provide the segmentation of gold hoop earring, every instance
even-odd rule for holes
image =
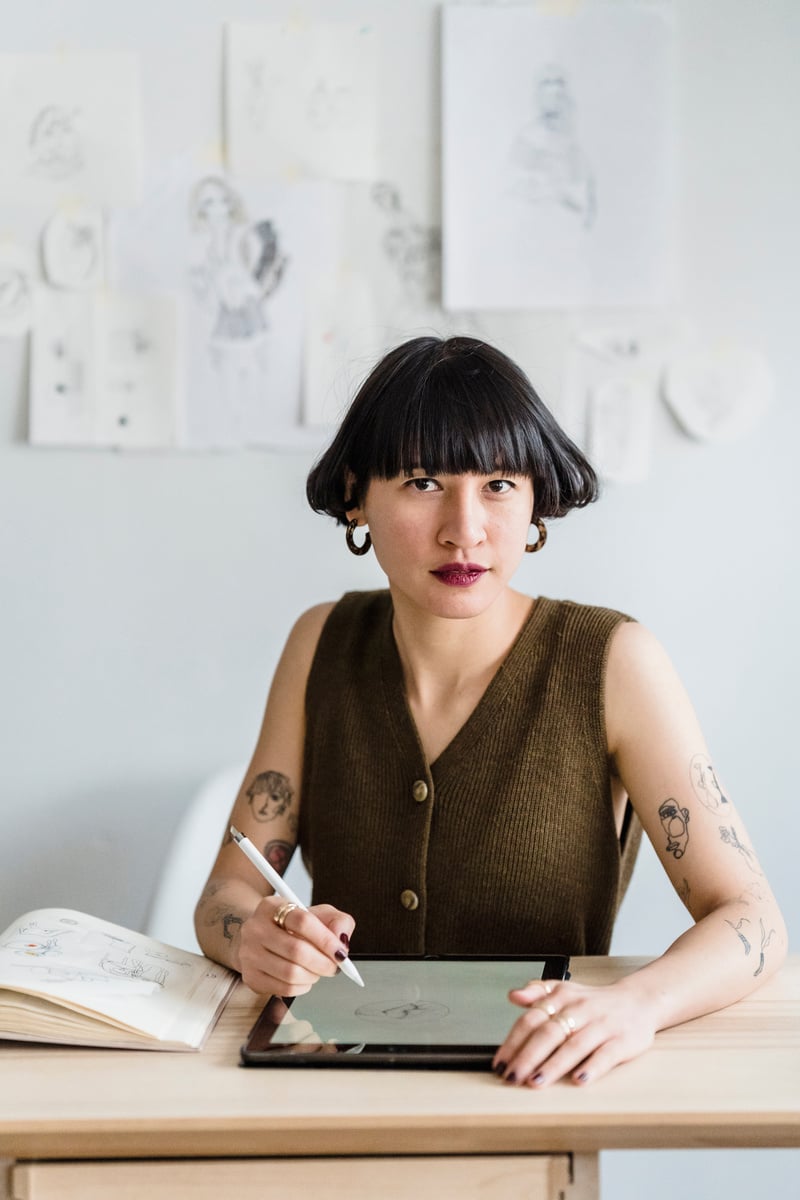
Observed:
[[[547,539],[547,530],[543,520],[540,518],[535,518],[532,522],[536,527],[538,531],[538,540],[534,543],[527,543],[525,546],[525,553],[535,553],[542,549]]]
[[[359,556],[366,554],[370,549],[372,543],[370,534],[367,529],[364,542],[359,546],[354,539],[354,532],[358,525],[357,519],[352,519],[348,524],[346,530],[346,541],[348,548],[352,554]]]

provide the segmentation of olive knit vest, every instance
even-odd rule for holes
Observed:
[[[407,703],[401,666],[392,631],[393,607],[387,591],[346,594],[333,609],[323,629],[309,677],[306,698],[306,733],[299,834],[301,848],[313,879],[313,903],[328,902],[356,917],[353,949],[363,953],[422,954],[607,954],[615,916],[633,867],[642,831],[629,804],[621,839],[615,829],[603,708],[604,672],[611,634],[625,616],[610,610],[539,598],[519,635],[470,717],[435,761],[428,764]]]

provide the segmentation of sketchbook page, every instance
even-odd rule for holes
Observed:
[[[5,204],[39,205],[52,209],[65,199],[77,197],[99,205],[133,204],[138,198],[141,185],[142,142],[138,60],[131,53],[0,54],[0,159],[3,163],[3,195]]]
[[[0,987],[48,1000],[74,1011],[102,1017],[121,1030],[136,1030],[158,1040],[199,1044],[236,979],[232,971],[203,957],[168,945],[90,915],[63,909],[44,909],[27,913],[0,935]],[[2,1027],[2,1010],[0,1006],[0,1031]]]
[[[226,162],[232,173],[238,177],[286,182],[305,177],[336,179],[374,179],[378,170],[378,141],[377,30],[369,20],[328,21],[294,17],[262,24],[229,24],[226,31],[225,51]]]
[[[443,210],[445,306],[452,308],[548,308],[650,305],[668,301],[672,293],[674,183],[673,28],[668,13],[625,0],[613,5],[584,6],[557,15],[528,6],[443,8]]]

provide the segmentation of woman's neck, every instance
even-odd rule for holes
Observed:
[[[481,694],[515,642],[533,607],[531,598],[508,588],[487,610],[475,617],[460,619],[437,617],[411,609],[393,597],[395,609],[393,631],[404,676],[407,695],[412,704],[435,705],[477,687]]]

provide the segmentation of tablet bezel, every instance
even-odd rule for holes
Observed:
[[[271,996],[250,1031],[240,1053],[241,1066],[254,1067],[263,1066],[316,1068],[383,1067],[422,1069],[439,1069],[490,1070],[497,1046],[489,1044],[459,1044],[438,1046],[409,1044],[369,1043],[337,1044],[326,1053],[326,1046],[306,1043],[270,1043],[281,1018],[275,1011],[277,1005],[291,1006],[296,998]],[[352,955],[354,963],[371,961],[402,962],[433,961],[531,963],[543,963],[541,979],[555,981],[569,979],[569,956],[557,954],[529,954],[525,955]]]

